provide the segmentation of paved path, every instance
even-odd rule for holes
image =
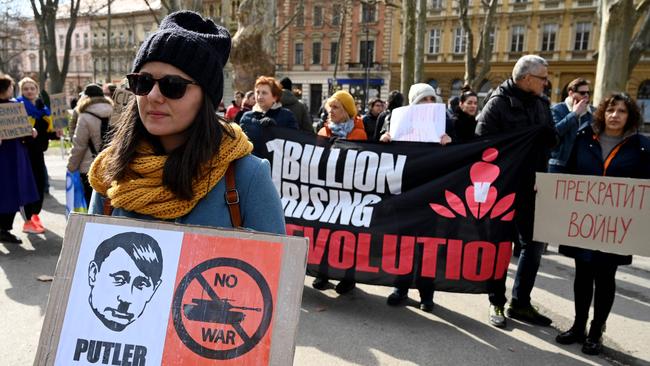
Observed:
[[[385,298],[390,292],[390,288],[361,285],[349,295],[339,297],[332,288],[323,292],[312,289],[310,285],[312,278],[306,277],[294,365],[596,365],[611,364],[650,365],[650,258],[635,257],[634,264],[620,268],[617,278],[618,291],[605,336],[605,355],[597,357],[584,356],[577,345],[560,347],[553,342],[558,329],[568,329],[573,312],[572,295],[573,261],[558,254],[552,246],[551,252],[544,256],[533,297],[540,310],[554,320],[553,327],[541,328],[510,320],[507,329],[500,330],[486,324],[488,302],[486,295],[436,293],[434,313],[429,314],[419,311],[414,300],[405,307],[393,308],[385,305]],[[61,248],[64,229],[64,188],[65,164],[56,150],[45,158],[51,175],[51,196],[47,197],[42,219],[48,230],[45,235],[19,235],[25,242],[21,245],[0,244],[0,307],[3,311],[0,317],[0,366],[30,365],[33,361],[44,316],[50,284],[36,279],[39,275],[53,274]],[[23,221],[17,217],[14,227],[20,229]],[[510,279],[514,274],[515,266],[511,264],[509,271]],[[411,298],[417,300],[417,291],[411,289]]]

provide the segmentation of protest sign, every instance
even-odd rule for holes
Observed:
[[[113,111],[111,115],[111,119],[110,124],[113,125],[120,117],[125,108],[128,104],[131,99],[134,98],[134,94],[126,89],[119,88],[114,91],[113,98],[114,103],[113,107]]]
[[[650,180],[625,178],[561,174],[537,173],[537,189],[534,236],[535,240],[567,245],[620,254],[631,254],[650,256],[650,247],[646,244],[650,233]]]
[[[28,136],[32,136],[32,127],[29,121],[23,103],[2,103],[0,106],[0,139],[11,139],[19,137]]]
[[[40,365],[242,365],[287,365],[292,364],[306,262],[307,244],[305,239],[239,230],[225,230],[119,218],[71,214],[66,231],[63,250],[56,270],[35,364]]]
[[[435,144],[397,142],[382,144],[342,140],[331,140],[284,128],[268,128],[263,130],[264,152],[260,155],[272,163],[272,179],[281,197],[288,234],[309,237],[308,274],[320,274],[335,279],[349,279],[364,283],[393,286],[398,284],[414,287],[423,280],[432,282],[436,290],[475,293],[488,292],[492,282],[502,280],[506,274],[511,254],[519,185],[535,148],[534,142],[539,129],[535,127],[475,141],[469,144],[442,146]]]
[[[446,108],[445,104],[439,103],[429,103],[400,107],[392,110],[390,124],[390,133],[392,141],[431,142],[440,142],[440,138],[445,132],[446,112]]]
[[[50,96],[50,103],[51,115],[53,122],[55,128],[60,129],[64,128],[68,126],[68,107],[65,94],[63,92],[58,94],[54,94]]]

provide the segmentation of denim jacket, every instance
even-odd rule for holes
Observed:
[[[551,110],[556,129],[560,140],[559,144],[551,151],[549,165],[565,166],[570,156],[576,137],[578,131],[583,129],[591,124],[593,116],[592,115],[593,110],[590,105],[589,112],[579,118],[574,112],[570,111],[568,105],[564,101],[553,106]]]
[[[242,225],[245,228],[267,233],[285,234],[285,227],[284,214],[278,192],[271,179],[269,161],[249,155],[235,161],[235,185],[239,194]],[[178,223],[213,227],[232,228],[229,210],[225,200],[225,179],[221,179],[217,184],[187,215],[169,221]],[[104,197],[93,190],[89,211],[92,214],[102,214]],[[151,217],[119,208],[115,208],[111,216],[120,216],[139,219],[152,220],[157,220]]]

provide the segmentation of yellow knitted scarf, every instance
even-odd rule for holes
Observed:
[[[153,147],[148,143],[141,143],[136,150],[136,156],[130,164],[124,178],[120,181],[104,182],[104,175],[106,158],[114,153],[114,148],[110,146],[99,154],[94,161],[88,174],[90,184],[97,192],[111,199],[112,206],[162,219],[174,219],[188,214],[195,206],[223,177],[230,163],[251,153],[253,147],[246,136],[238,125],[233,124],[228,126],[233,132],[234,138],[224,133],[218,153],[204,166],[199,174],[200,178],[193,181],[193,197],[189,200],[178,199],[175,194],[162,184],[163,168],[167,158],[165,155],[160,156],[154,155]]]

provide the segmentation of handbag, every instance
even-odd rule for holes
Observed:
[[[88,213],[88,209],[84,194],[84,190],[79,171],[78,170],[73,172],[66,171],[66,219],[70,212]]]

